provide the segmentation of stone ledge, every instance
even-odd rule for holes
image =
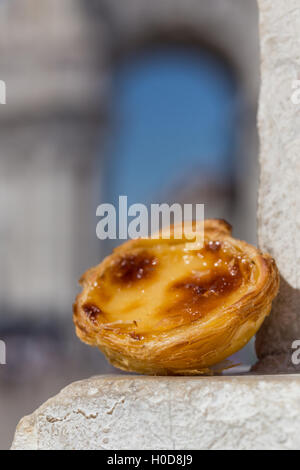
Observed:
[[[44,404],[33,414],[22,419],[17,428],[12,449],[52,450],[57,449],[97,449],[101,450],[152,449],[300,449],[300,375],[264,376],[249,376],[211,377],[154,377],[132,376],[99,376],[71,384]]]

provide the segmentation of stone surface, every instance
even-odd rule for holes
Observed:
[[[261,48],[261,76],[262,80],[259,110],[259,126],[261,147],[260,154],[261,175],[260,181],[258,220],[258,235],[260,249],[268,252],[276,259],[282,278],[280,292],[271,314],[258,334],[256,344],[257,354],[261,360],[257,368],[263,370],[289,371],[295,369],[290,360],[292,353],[291,348],[293,341],[300,339],[300,253],[299,242],[300,220],[300,195],[299,191],[300,181],[300,106],[299,93],[294,87],[300,85],[294,81],[300,79],[300,53],[299,42],[300,20],[300,0],[288,0],[284,2],[275,2],[271,0],[259,0]]]
[[[250,376],[228,377],[160,377],[122,376],[100,376],[71,384],[58,395],[48,401],[30,416],[23,418],[17,428],[12,449],[77,449],[241,449],[298,449],[300,445],[300,376]]]

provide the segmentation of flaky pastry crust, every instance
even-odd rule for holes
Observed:
[[[78,337],[86,343],[99,348],[108,358],[113,365],[124,370],[157,375],[192,375],[209,373],[213,367],[243,347],[257,331],[270,311],[272,302],[279,289],[279,276],[275,261],[267,254],[263,254],[253,246],[232,237],[230,224],[220,220],[205,220],[204,225],[204,246],[191,252],[185,240],[140,239],[130,240],[119,247],[99,265],[88,270],[80,280],[83,290],[77,297],[74,307],[74,321]]]

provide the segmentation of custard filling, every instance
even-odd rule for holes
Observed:
[[[94,283],[83,305],[83,310],[89,321],[98,329],[99,327],[129,336],[134,340],[141,341],[176,328],[185,326],[195,321],[205,321],[221,308],[225,308],[239,300],[255,282],[258,276],[258,270],[254,262],[237,248],[227,241],[205,240],[203,249],[187,251],[185,242],[170,244],[157,241],[133,248],[120,254],[115,253],[113,260]]]

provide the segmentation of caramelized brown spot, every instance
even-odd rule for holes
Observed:
[[[132,283],[149,277],[153,272],[158,262],[157,258],[146,253],[146,252],[135,254],[129,254],[122,256],[112,268],[112,274],[114,281],[124,284],[132,284]]]
[[[205,249],[209,251],[216,252],[217,252],[221,249],[221,245],[222,246],[220,241],[210,241],[209,243],[205,245]]]
[[[129,334],[132,339],[140,341],[144,339],[144,337],[142,335],[138,334],[134,333],[136,332],[133,332],[129,333]]]
[[[168,315],[176,317],[181,313],[182,323],[189,318],[194,317],[197,319],[204,317],[210,311],[216,307],[220,306],[220,302],[224,299],[240,286],[243,280],[241,272],[237,260],[234,265],[227,270],[212,270],[209,276],[204,278],[198,278],[195,276],[180,280],[171,286],[171,290],[177,293],[175,303],[168,309]]]
[[[238,262],[234,260],[234,263],[225,271],[216,269],[212,270],[210,276],[203,279],[197,279],[196,277],[185,280],[179,281],[172,286],[172,288],[179,289],[185,289],[191,291],[198,296],[206,295],[206,297],[209,295],[223,295],[238,287],[239,284],[241,283],[242,277]]]
[[[92,304],[85,304],[83,307],[83,311],[84,311],[88,318],[91,322],[96,323],[97,319],[98,316],[102,313],[100,309],[96,306]]]

